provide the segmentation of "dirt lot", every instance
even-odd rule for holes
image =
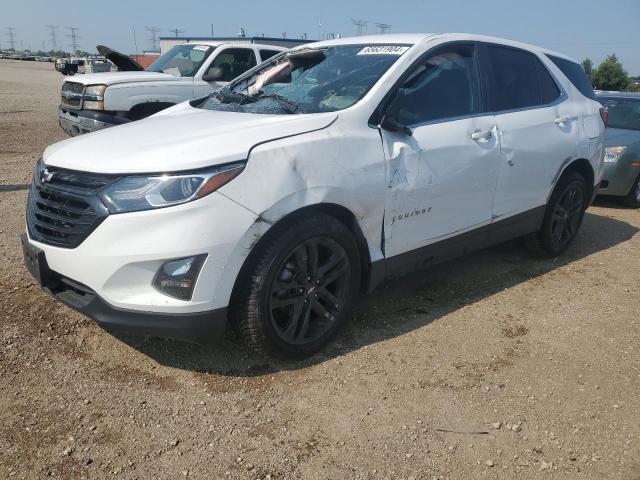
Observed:
[[[56,108],[62,77],[48,64],[0,60],[0,445],[0,476],[18,478],[234,478],[241,479],[330,478],[335,479],[590,478],[640,479],[640,212],[602,203],[589,209],[578,241],[563,258],[536,261],[512,242],[385,286],[360,302],[355,318],[335,344],[314,359],[297,363],[279,363],[254,356],[232,338],[208,349],[158,339],[116,338],[98,328],[93,322],[61,305],[36,288],[22,265],[19,236],[24,230],[25,185],[35,162],[47,145],[65,137],[57,125]]]

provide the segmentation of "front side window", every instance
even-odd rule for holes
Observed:
[[[532,53],[517,49],[491,45],[488,50],[492,73],[492,86],[493,110],[500,111],[526,108],[548,104],[560,97],[560,92],[555,82],[539,59]]]
[[[193,77],[204,62],[215,48],[207,45],[184,44],[175,46],[161,56],[147,68],[147,71],[167,73],[179,77]]]
[[[597,100],[601,102],[604,107],[608,110],[608,127],[631,130],[640,130],[640,98],[606,97],[598,97]]]
[[[400,45],[340,45],[330,47],[293,50],[272,59],[254,71],[251,75],[237,80],[216,91],[213,95],[198,107],[205,109],[274,114],[309,113],[336,111],[349,107],[361,99],[409,47]]]
[[[481,111],[480,81],[475,56],[475,49],[473,45],[464,44],[448,46],[436,52],[421,65],[415,69],[403,83],[390,107],[394,117],[403,125],[410,125],[470,115]]]
[[[244,48],[229,48],[219,53],[211,64],[210,69],[221,69],[221,75],[218,80],[228,82],[249,70],[256,65],[255,55],[253,50]]]

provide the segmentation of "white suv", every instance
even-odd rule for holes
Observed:
[[[23,237],[26,264],[41,284],[65,303],[95,319],[102,327],[204,342],[219,335],[228,318],[253,349],[281,356],[308,356],[328,342],[347,319],[354,297],[388,278],[517,236],[541,253],[557,256],[573,241],[602,174],[604,121],[580,65],[562,55],[511,41],[465,34],[363,36],[316,43],[275,56],[210,96],[175,106],[142,121],[59,142],[47,149],[36,168],[27,207],[27,234]]]

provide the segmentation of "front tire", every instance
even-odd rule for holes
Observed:
[[[246,344],[255,351],[283,358],[302,358],[312,355],[333,339],[341,327],[351,314],[351,306],[359,288],[360,264],[358,249],[353,235],[345,225],[331,216],[323,213],[312,212],[301,215],[267,238],[250,257],[246,266],[240,274],[231,302],[230,317],[232,323],[237,326]]]
[[[566,250],[576,238],[589,202],[587,183],[582,175],[576,172],[571,172],[561,177],[551,196],[547,205],[540,230],[525,237],[524,242],[526,247],[531,251],[541,256],[550,257],[558,256]]]
[[[627,196],[620,199],[620,203],[625,206],[632,208],[640,208],[640,176],[639,174],[635,182]]]

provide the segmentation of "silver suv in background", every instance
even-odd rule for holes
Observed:
[[[640,208],[640,94],[627,92],[611,92],[597,91],[597,98],[608,111],[608,127],[605,133],[604,175],[599,190],[599,195],[611,196],[617,198],[622,204],[634,208]]]

